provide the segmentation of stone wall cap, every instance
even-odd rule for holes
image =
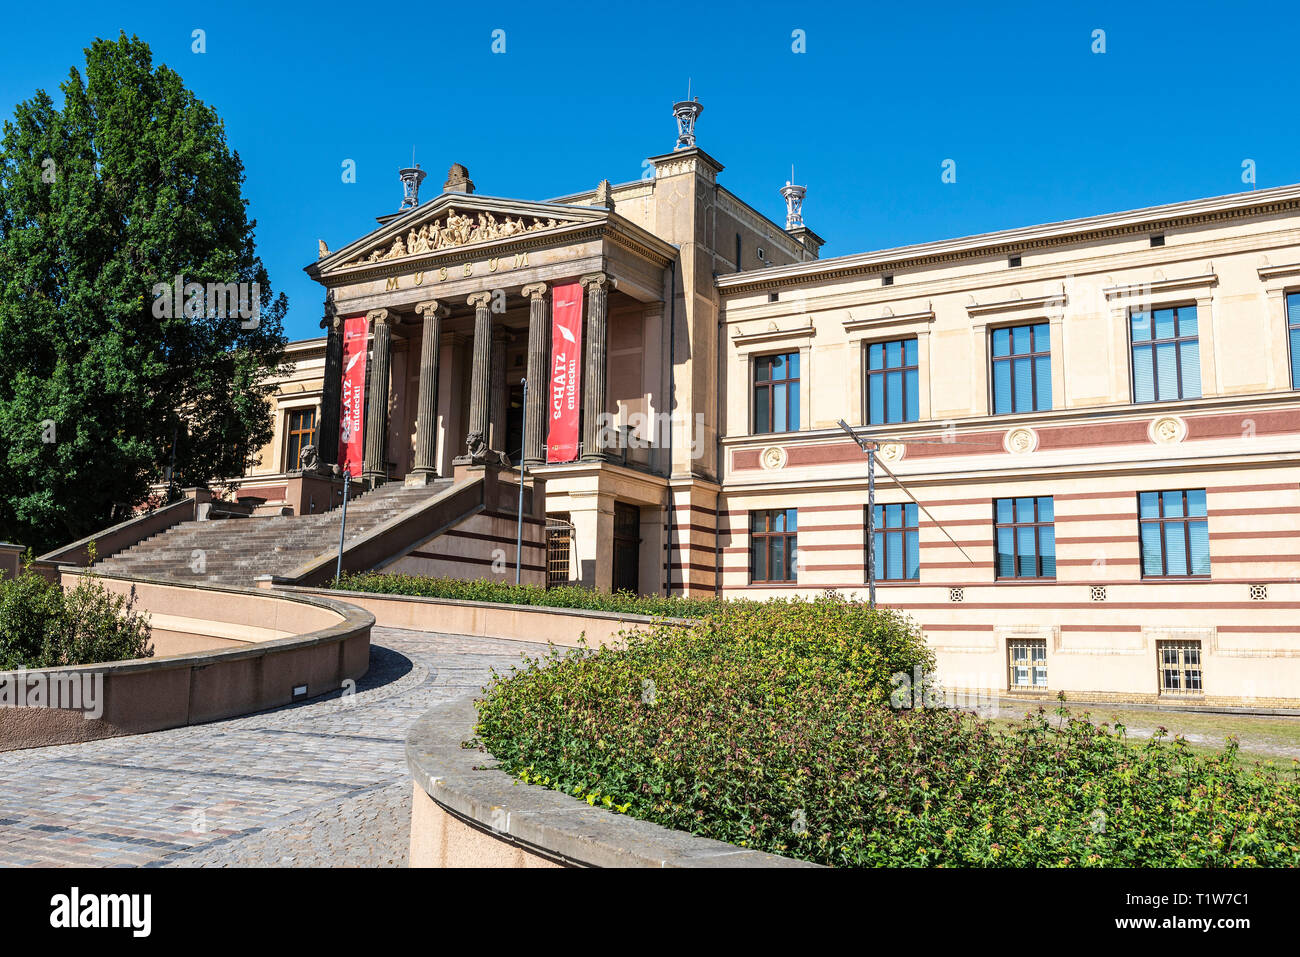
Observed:
[[[373,627],[375,620],[374,615],[359,607],[319,595],[290,594],[278,589],[272,590],[138,577],[114,576],[97,576],[109,581],[135,582],[153,586],[223,592],[262,600],[271,599],[298,602],[331,611],[341,616],[338,623],[307,633],[252,643],[244,648],[221,648],[166,656],[35,669],[16,669],[28,674],[80,672],[101,672],[107,675],[193,667],[197,665],[260,657],[269,652],[336,642]],[[65,568],[62,573],[84,575],[86,571]],[[0,670],[0,675],[11,673]]]
[[[652,624],[660,622],[684,626],[695,624],[696,619],[552,606],[452,599],[427,596],[414,596],[380,592],[338,590],[311,586],[285,586],[277,591],[301,592],[317,595],[323,592],[345,598],[400,600],[408,602],[521,612],[531,612],[554,615],[592,618],[605,621],[639,624]]]
[[[422,715],[408,735],[406,745],[407,760],[415,782],[446,811],[501,840],[557,862],[578,866],[621,867],[817,867],[821,865],[737,846],[665,827],[594,806],[565,793],[526,783],[488,766],[496,760],[483,750],[462,748],[462,742],[472,737],[478,714],[472,696],[443,703]]]

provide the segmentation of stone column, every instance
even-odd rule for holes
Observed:
[[[582,462],[602,461],[604,457],[600,424],[606,409],[607,388],[607,276],[602,272],[581,277],[580,282],[585,289],[587,298],[586,365],[584,372],[582,439],[583,443]]]
[[[529,299],[529,322],[527,372],[527,401],[525,409],[524,442],[522,456],[524,468],[530,468],[545,464],[546,418],[546,407],[549,384],[547,368],[549,362],[546,285],[541,283],[523,286],[522,294]]]
[[[363,479],[369,487],[381,486],[387,479],[386,446],[388,417],[390,362],[390,314],[388,309],[377,309],[366,314],[373,328],[372,351],[366,413],[366,426],[364,446]]]
[[[489,448],[508,454],[506,435],[509,394],[506,382],[506,355],[507,331],[503,328],[497,327],[493,329],[491,363],[491,395]]]
[[[490,309],[491,293],[485,291],[469,295],[467,303],[475,308],[473,355],[471,376],[469,429],[466,438],[466,454],[461,461],[466,464],[482,464],[488,458],[491,399],[491,384],[492,318]]]
[[[320,463],[327,467],[337,463],[341,408],[342,341],[343,319],[336,315],[332,303],[327,303],[325,316],[320,326],[327,330],[327,335],[320,421],[316,440]]]
[[[438,478],[437,455],[437,419],[441,320],[449,313],[448,307],[436,301],[428,301],[416,305],[416,311],[423,319],[416,426],[416,446],[412,471],[406,478],[406,486],[426,485]]]

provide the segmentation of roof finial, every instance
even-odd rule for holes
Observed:
[[[420,185],[427,174],[412,159],[413,166],[400,170],[399,175],[403,185],[404,193],[403,199],[399,208],[399,212],[419,206],[418,193]]]
[[[690,99],[690,82],[688,78],[688,99],[674,104],[673,113],[677,122],[678,132],[678,139],[673,151],[695,147],[695,124],[703,109],[697,97]]]
[[[802,215],[802,204],[807,192],[807,186],[794,184],[794,168],[792,164],[791,171],[791,178],[780,191],[786,201],[787,206],[786,229],[788,230],[804,226]]]

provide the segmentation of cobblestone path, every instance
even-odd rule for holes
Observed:
[[[408,852],[410,781],[404,754],[405,733],[422,712],[438,702],[476,693],[490,679],[489,668],[505,671],[525,653],[545,651],[542,645],[393,629],[374,628],[369,672],[352,693],[222,722],[82,744],[0,753],[0,865],[165,866],[405,866]]]

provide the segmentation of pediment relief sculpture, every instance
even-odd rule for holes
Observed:
[[[398,235],[387,248],[381,247],[346,264],[352,266],[367,264],[422,253],[503,239],[537,231],[554,229],[571,223],[550,218],[545,220],[533,217],[529,223],[524,216],[515,217],[507,215],[500,221],[491,213],[461,214],[449,208],[445,217],[422,224],[418,229],[412,227],[405,236]]]

